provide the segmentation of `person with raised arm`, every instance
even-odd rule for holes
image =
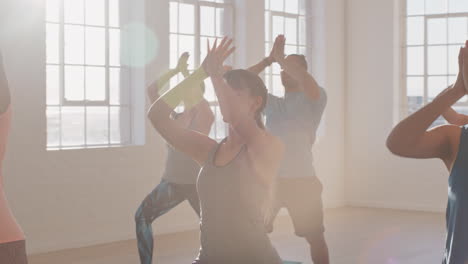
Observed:
[[[249,69],[252,73],[259,74],[274,63],[278,63],[281,68],[281,79],[285,92],[284,97],[278,97],[269,93],[267,104],[265,108],[266,122],[267,129],[282,140],[286,147],[285,154],[278,177],[277,189],[272,214],[267,224],[267,229],[272,233],[274,219],[281,208],[287,208],[293,223],[296,235],[305,238],[310,247],[311,258],[315,264],[329,264],[329,258],[328,247],[324,235],[322,195],[322,185],[315,172],[313,162],[312,147],[316,139],[316,132],[320,124],[327,101],[327,97],[324,89],[320,87],[308,70],[308,64],[305,56],[297,54],[286,56],[284,50],[286,38],[280,34],[276,39],[272,50],[269,56]]]
[[[158,131],[174,148],[187,154],[202,166],[197,184],[201,208],[201,232],[200,236],[201,248],[194,264],[240,264],[256,264],[260,263],[277,264],[283,263],[270,241],[264,227],[264,222],[274,187],[274,181],[283,153],[283,145],[280,140],[265,130],[262,121],[262,111],[266,103],[267,91],[262,79],[246,70],[235,70],[224,72],[223,63],[234,50],[231,46],[232,40],[224,38],[218,46],[216,41],[199,69],[180,84],[160,97],[153,105],[148,114],[153,125]],[[191,100],[196,101],[201,96],[189,91],[194,88],[189,84],[209,77],[211,78],[224,120],[229,126],[229,135],[219,143],[205,135],[184,128],[176,123],[170,118],[170,114],[186,94],[192,94]]]
[[[195,161],[185,154],[175,149],[168,144],[167,147],[167,155],[165,168],[161,182],[156,187],[143,201],[135,214],[136,230],[140,260],[142,264],[151,264],[153,257],[153,248],[154,246],[152,224],[159,217],[167,213],[181,203],[187,200],[198,216],[200,216],[200,210],[198,194],[196,188],[196,182],[200,168],[196,161]],[[208,135],[214,120],[214,116],[207,101],[203,99],[195,103],[188,100],[183,101],[185,109],[180,113],[172,112],[171,117],[180,127],[198,132],[204,135]],[[155,82],[148,87],[148,94],[152,105],[160,96],[160,90],[175,76],[181,72],[187,78],[189,75],[187,61],[189,57],[189,53],[184,53],[180,58],[175,69],[170,70],[164,74]],[[196,92],[203,94],[204,90],[204,83],[200,79],[190,84]]]
[[[450,173],[448,180],[448,202],[446,214],[447,230],[445,253],[442,264],[457,264],[468,263],[468,253],[467,249],[468,241],[468,161],[468,126],[444,125],[430,128],[434,121],[461,98],[467,94],[468,80],[468,42],[459,50],[460,70],[455,84],[444,91],[431,102],[403,120],[393,129],[387,139],[387,147],[393,154],[403,157],[422,159],[438,158],[443,162]]]

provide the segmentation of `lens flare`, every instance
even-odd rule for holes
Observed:
[[[123,65],[133,67],[144,67],[157,57],[159,49],[159,42],[155,34],[144,24],[135,22],[127,24],[122,27],[122,61]]]

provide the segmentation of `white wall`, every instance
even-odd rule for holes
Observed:
[[[0,46],[4,53],[6,68],[12,92],[14,109],[13,124],[5,165],[5,188],[13,211],[26,234],[30,253],[50,251],[134,238],[134,224],[133,215],[141,200],[159,182],[165,156],[164,144],[148,124],[145,146],[105,149],[77,150],[46,152],[45,85],[44,63],[45,59],[44,12],[41,1],[25,0],[2,0],[0,4]],[[326,206],[338,206],[343,204],[344,140],[344,93],[345,77],[344,0],[317,0],[317,7],[313,19],[321,41],[313,42],[318,61],[311,63],[321,83],[328,91],[329,101],[325,121],[326,135],[321,138],[315,150],[317,170],[325,185],[324,199]],[[146,72],[152,74],[168,65],[167,6],[161,1],[147,1],[147,24],[155,33],[161,45],[155,59],[149,66]],[[155,228],[157,234],[198,228],[197,219],[191,209],[185,204],[157,221]],[[245,66],[259,60],[263,54],[263,38],[248,41],[259,45],[256,49],[260,52],[256,57],[243,53]],[[255,36],[255,32],[263,32],[259,25],[246,23],[244,29],[247,36]],[[259,8],[261,0],[253,1],[243,0],[247,11],[250,4]],[[248,22],[253,16],[245,16]],[[323,63],[326,71],[318,65]],[[263,10],[258,10],[258,14],[263,14]],[[238,32],[242,32],[242,28],[237,28]],[[144,87],[133,87],[138,90]]]
[[[386,138],[394,125],[395,110],[399,105],[397,93],[400,62],[398,24],[399,9],[397,0],[352,0],[347,3],[347,67],[346,136],[346,171],[345,175],[346,199],[348,203],[354,205],[423,210],[436,211],[441,211],[445,209],[447,190],[447,178],[448,174],[441,161],[431,160],[412,160],[399,158],[391,155],[385,146]]]

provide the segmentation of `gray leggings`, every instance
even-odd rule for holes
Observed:
[[[5,243],[0,244],[0,263],[11,264],[26,264],[29,262],[27,261],[26,248],[25,241],[23,240],[21,241],[17,241]]]

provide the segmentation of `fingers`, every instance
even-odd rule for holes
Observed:
[[[236,48],[234,47],[233,47],[230,49],[223,55],[222,60],[223,62],[234,52]]]

